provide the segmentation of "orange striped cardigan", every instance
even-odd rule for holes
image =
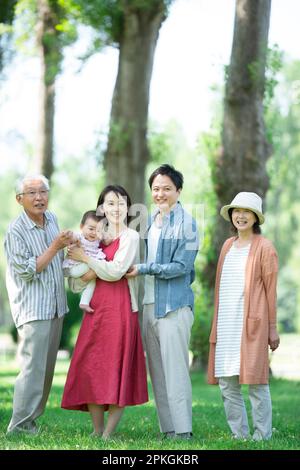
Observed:
[[[269,363],[268,352],[269,332],[271,328],[276,328],[276,293],[278,266],[278,259],[276,251],[271,242],[261,235],[255,234],[252,241],[246,265],[244,300],[244,317],[241,342],[240,367],[239,384],[267,384],[269,380]],[[218,262],[216,276],[214,314],[209,341],[210,345],[208,367],[208,384],[218,384],[218,379],[214,376],[215,366],[215,351],[217,339],[217,322],[220,280],[225,256],[230,249],[236,237],[231,237],[224,242]]]

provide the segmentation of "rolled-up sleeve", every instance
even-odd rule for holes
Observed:
[[[37,257],[30,253],[23,240],[13,233],[7,233],[4,244],[6,255],[10,265],[14,272],[24,281],[29,282],[35,279],[38,279],[40,275],[36,270],[37,264]]]

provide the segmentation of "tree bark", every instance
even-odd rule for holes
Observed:
[[[266,138],[263,103],[265,84],[265,74],[269,25],[271,5],[271,0],[237,0],[236,5],[234,33],[231,57],[225,95],[222,142],[223,146],[219,155],[213,177],[218,205],[218,212],[223,205],[228,204],[239,191],[250,191],[258,193],[264,200],[269,184],[266,168],[267,159],[271,153],[271,146]],[[206,267],[206,276],[209,286],[213,288],[215,273],[216,259],[222,244],[230,233],[230,224],[221,217],[218,217],[213,238],[215,257]]]
[[[164,0],[153,1],[153,6],[143,7],[130,7],[128,1],[124,3],[124,23],[119,45],[120,50],[118,72],[113,97],[111,113],[109,138],[104,161],[107,184],[119,183],[130,192],[133,202],[144,202],[145,169],[149,159],[149,153],[147,145],[147,129],[149,92],[155,49],[161,24],[165,18],[166,12]]]
[[[48,0],[38,0],[37,4],[38,8],[37,43],[41,66],[40,86],[39,107],[39,123],[37,144],[36,161],[37,171],[43,174],[50,179],[54,169],[54,165],[53,161],[54,155],[54,127],[55,105],[55,81],[60,68],[61,58],[61,54],[56,27],[58,23],[57,17]]]

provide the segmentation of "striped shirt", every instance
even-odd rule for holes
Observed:
[[[217,329],[217,337],[215,361],[215,377],[228,377],[240,374],[240,351],[244,312],[244,297],[245,271],[250,245],[240,248],[236,248],[233,244],[225,258],[220,281],[219,302]]]
[[[43,271],[39,273],[36,272],[36,259],[43,254],[57,236],[59,232],[56,216],[47,210],[44,215],[45,223],[43,228],[37,226],[24,210],[19,217],[11,223],[6,234],[4,245],[7,262],[6,283],[12,314],[16,327],[34,320],[50,320],[57,314],[59,318],[68,312],[62,267],[63,257],[63,250],[59,251]]]

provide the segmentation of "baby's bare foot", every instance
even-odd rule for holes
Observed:
[[[94,437],[99,438],[102,436],[102,432],[100,430],[99,432],[93,431],[90,435],[90,437]]]
[[[84,304],[80,304],[80,308],[86,312],[88,313],[92,313],[95,311],[88,305]]]

